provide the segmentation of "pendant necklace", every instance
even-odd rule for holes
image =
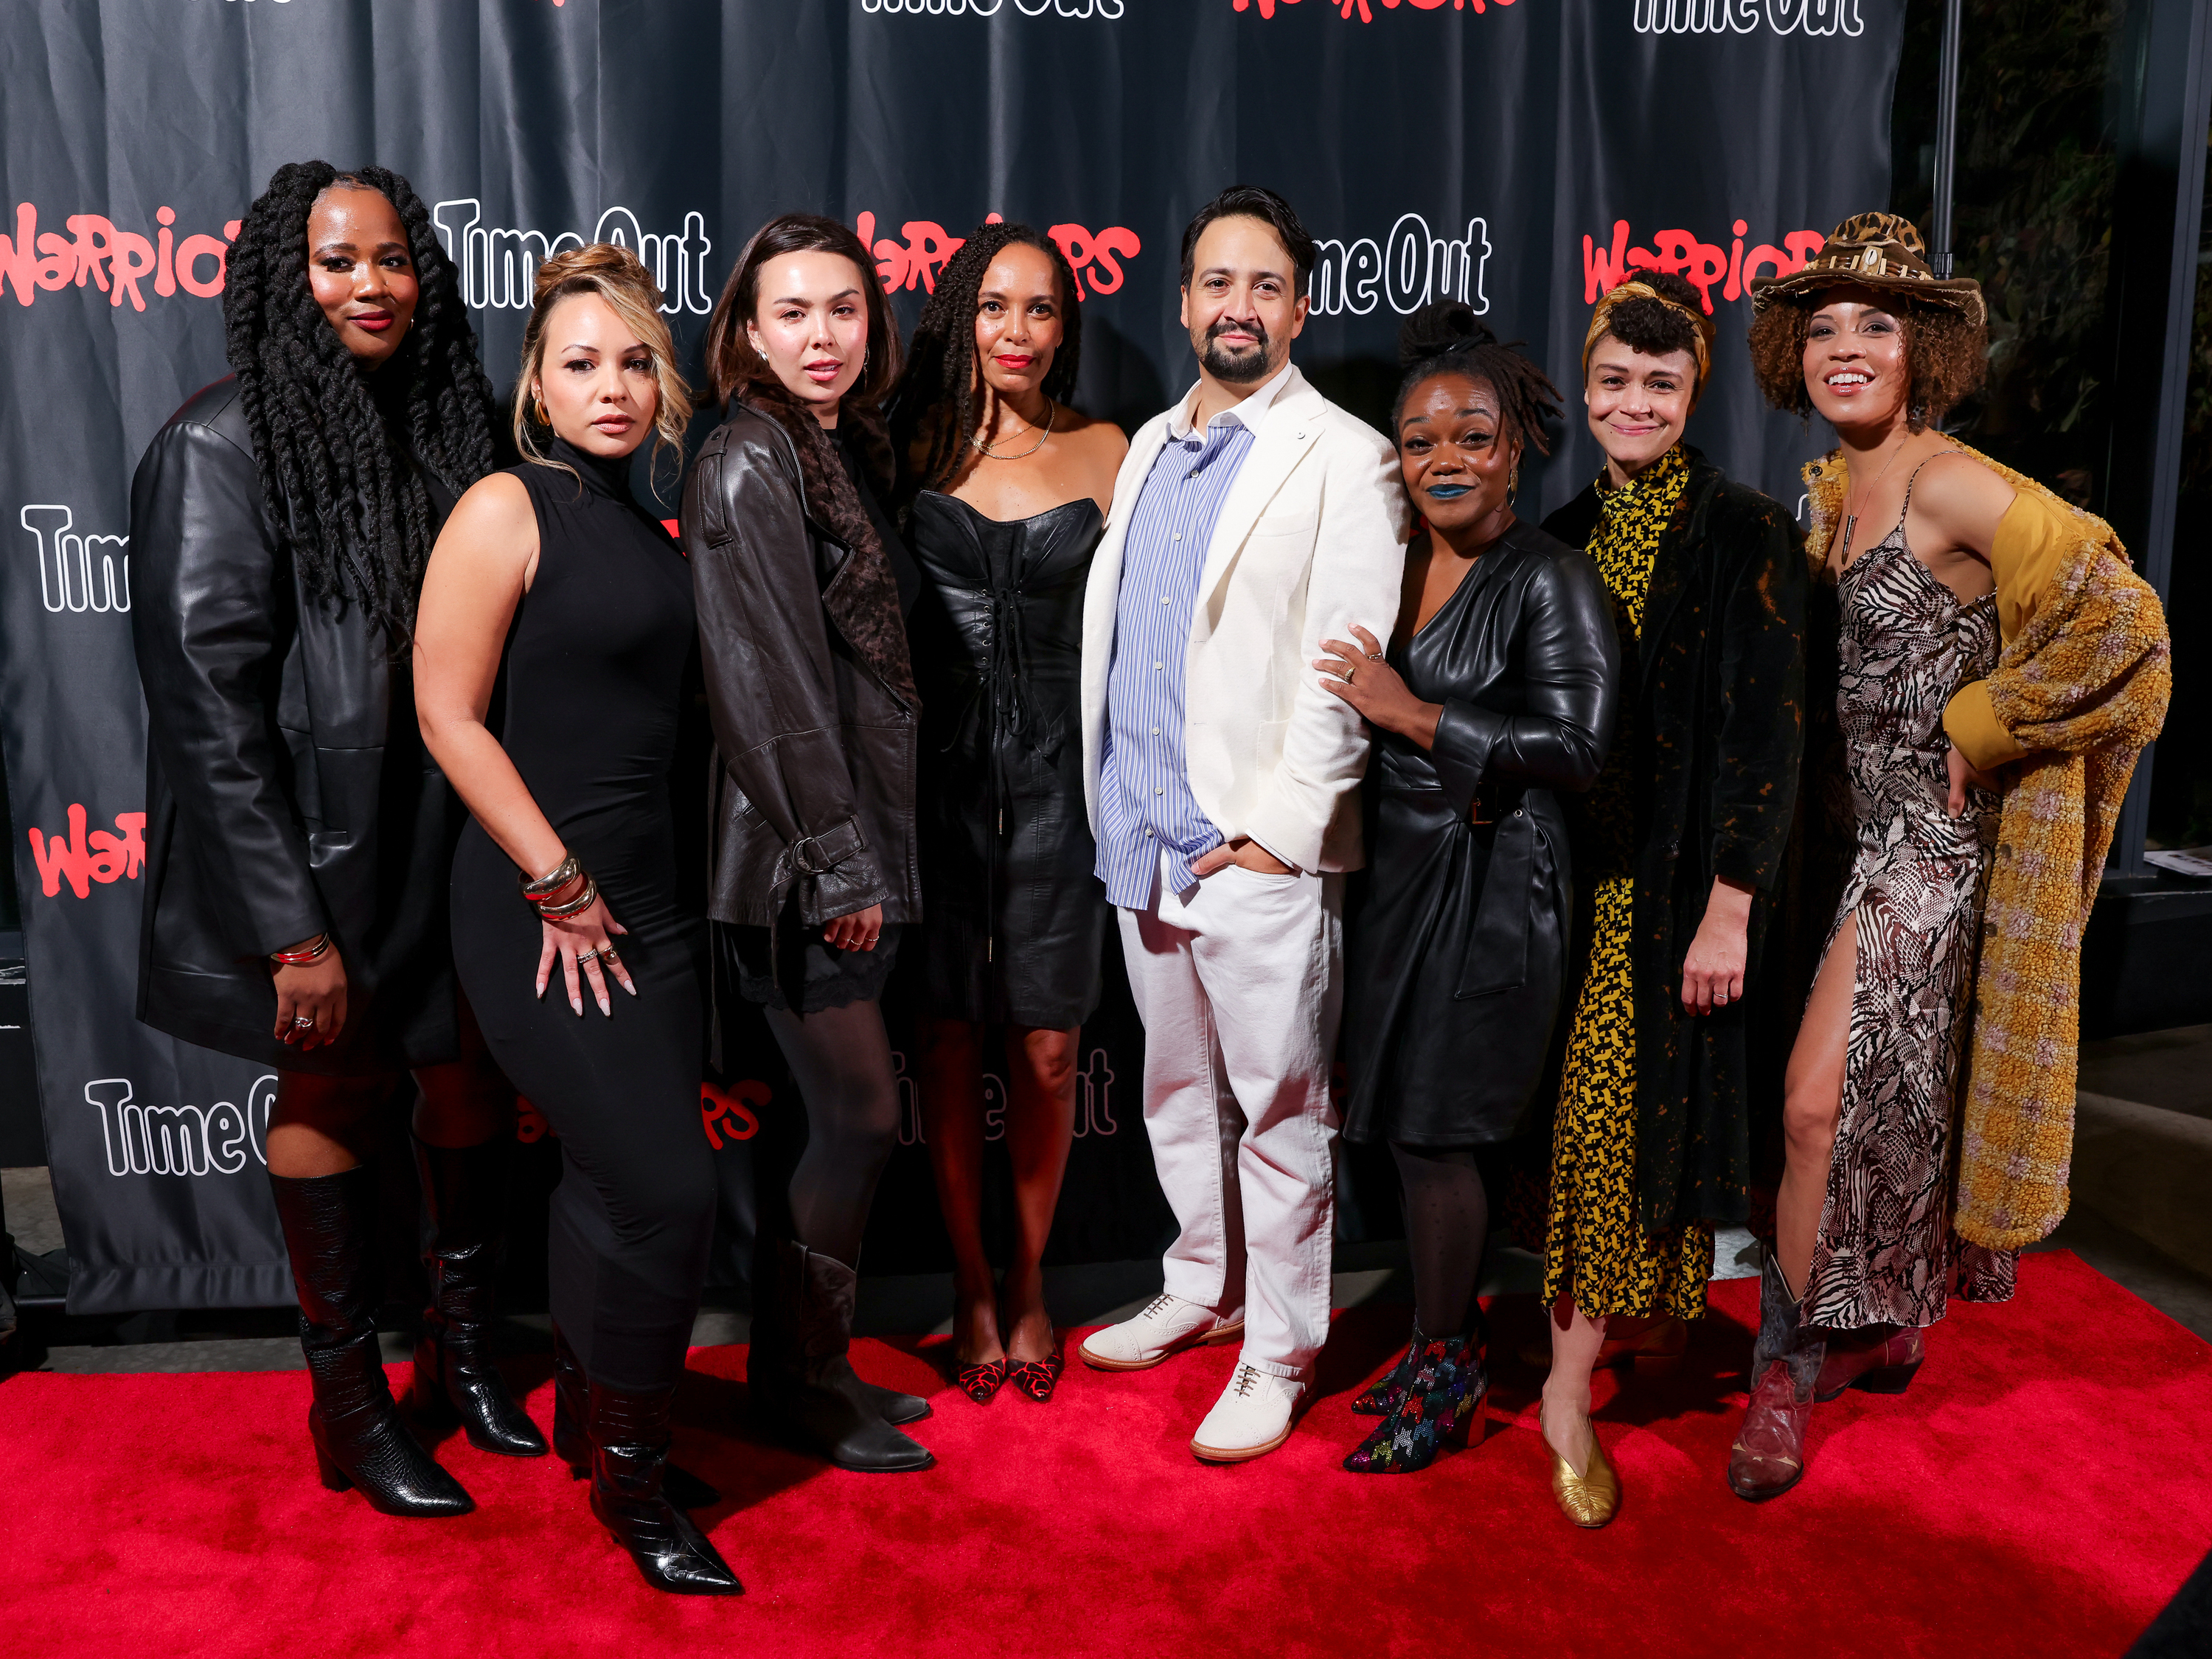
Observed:
[[[1857,513],[1847,513],[1842,544],[1838,555],[1838,568],[1839,574],[1847,563],[1855,533]],[[1865,490],[1869,491],[1876,487],[1905,446],[1901,443]],[[1863,500],[1864,492],[1855,490]]]
[[[1037,441],[1026,450],[1012,454],[1002,454],[994,452],[983,441],[979,434],[971,434],[969,443],[978,453],[989,459],[1023,459],[1037,452],[1050,437],[1056,416],[1056,405],[1048,398],[1047,417]]]

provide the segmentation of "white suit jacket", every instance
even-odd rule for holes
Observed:
[[[1323,638],[1349,639],[1355,621],[1387,643],[1396,621],[1409,516],[1393,447],[1370,427],[1330,404],[1292,367],[1264,419],[1219,514],[1203,565],[1185,659],[1185,762],[1195,802],[1227,840],[1247,835],[1301,870],[1355,870],[1362,863],[1358,791],[1370,746],[1364,722],[1347,702],[1322,689],[1312,664]],[[1087,806],[1094,834],[1125,537],[1139,495],[1183,402],[1149,421],[1133,438],[1118,477],[1108,526],[1091,567],[1085,600],[1081,684]]]

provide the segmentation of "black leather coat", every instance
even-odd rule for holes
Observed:
[[[799,925],[817,930],[834,918],[880,902],[886,927],[918,920],[921,912],[914,829],[919,706],[892,688],[834,620],[826,599],[844,570],[850,552],[805,496],[799,459],[789,435],[772,420],[740,402],[704,444],[686,483],[682,517],[684,547],[691,562],[708,705],[721,763],[717,779],[708,914],[720,922],[774,928],[793,897]]]
[[[1599,775],[1610,744],[1620,691],[1619,655],[1609,594],[1588,557],[1523,522],[1483,554],[1451,597],[1410,641],[1393,641],[1389,658],[1417,697],[1443,706],[1431,750],[1393,732],[1378,733],[1365,785],[1370,883],[1352,925],[1346,981],[1347,1139],[1447,1147],[1496,1142],[1513,1135],[1542,1075],[1561,997],[1574,894],[1567,828],[1555,791],[1583,790]]]
[[[1804,639],[1808,580],[1800,529],[1778,502],[1734,481],[1690,448],[1691,475],[1656,553],[1621,738],[1636,745],[1632,765],[1638,841],[1634,860],[1632,963],[1638,1106],[1637,1179],[1642,1223],[1655,1235],[1700,1218],[1733,1225],[1748,1218],[1753,1099],[1779,1085],[1759,1064],[1751,1025],[1772,1023],[1778,1012],[1761,993],[1763,944],[1795,811],[1804,732]],[[1703,919],[1717,875],[1753,889],[1745,1000],[1704,1018],[1686,1013],[1680,1001],[1681,965]],[[1595,532],[1601,510],[1594,485],[1545,521],[1547,532],[1580,546]]]
[[[446,896],[451,850],[465,815],[419,740],[409,672],[356,608],[337,609],[303,592],[285,531],[268,515],[235,380],[226,379],[195,395],[156,435],[134,475],[131,533],[133,640],[149,714],[146,863],[137,1011],[139,1018],[179,1038],[273,1066],[330,1074],[368,1073],[459,1057]],[[337,1043],[302,1054],[275,1040],[276,998],[265,954],[328,930],[342,954],[349,981],[347,1028]],[[425,473],[434,507],[442,516],[454,495]]]

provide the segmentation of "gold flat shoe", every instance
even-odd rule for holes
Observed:
[[[1562,1512],[1577,1525],[1589,1529],[1602,1527],[1613,1519],[1619,1506],[1620,1491],[1617,1477],[1607,1461],[1591,1425],[1588,1429],[1588,1443],[1585,1456],[1585,1474],[1577,1476],[1570,1462],[1553,1450],[1552,1493]]]

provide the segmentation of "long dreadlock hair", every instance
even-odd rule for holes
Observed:
[[[404,444],[457,493],[493,469],[493,400],[453,264],[431,224],[428,210],[404,177],[377,166],[342,173],[323,161],[282,166],[249,210],[229,252],[223,300],[227,358],[235,373],[264,498],[275,524],[286,527],[304,586],[317,598],[356,605],[394,647],[407,637],[434,535],[432,506],[421,477],[398,452]],[[319,196],[334,185],[374,189],[392,203],[404,226],[420,292],[408,335],[373,377],[362,374],[313,297],[307,275],[309,215]]]
[[[891,440],[902,473],[897,498],[902,502],[923,489],[939,488],[956,477],[975,421],[975,325],[982,280],[997,255],[1010,245],[1028,245],[1045,253],[1055,271],[1063,325],[1062,337],[1041,388],[1048,399],[1065,403],[1073,395],[1079,364],[1081,320],[1076,280],[1062,251],[1047,236],[1024,222],[978,225],[939,272],[908,347],[907,363],[890,404]],[[918,439],[926,439],[928,449],[918,466],[909,458]]]
[[[1440,374],[1458,374],[1490,386],[1498,400],[1504,428],[1500,442],[1520,441],[1541,454],[1550,454],[1545,425],[1562,414],[1559,393],[1541,369],[1517,349],[1520,342],[1501,343],[1465,301],[1446,301],[1426,305],[1409,317],[1400,330],[1400,360],[1405,372],[1390,410],[1390,435],[1397,443],[1399,421],[1410,394],[1424,382]]]

